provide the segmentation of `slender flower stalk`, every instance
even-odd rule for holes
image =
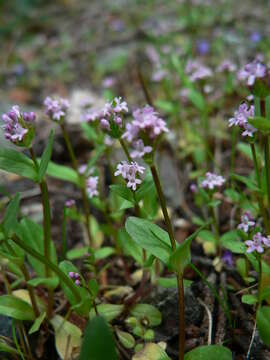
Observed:
[[[269,220],[263,201],[262,195],[260,194],[256,194],[257,199],[259,206],[260,211],[263,218],[265,227],[267,231],[267,233],[270,233],[270,225]],[[257,185],[259,189],[262,189],[262,182],[259,168],[257,159],[256,150],[254,143],[250,143],[252,153],[253,161],[255,168],[256,175],[257,181]]]
[[[59,277],[61,281],[63,281],[70,290],[73,293],[74,297],[78,303],[81,301],[81,296],[79,291],[77,287],[67,275],[56,265],[42,255],[19,239],[17,236],[13,236],[11,240],[15,243],[27,253],[32,256],[43,264],[53,272]]]
[[[183,275],[179,273],[177,275],[178,295],[179,299],[178,303],[179,309],[179,355],[178,360],[184,360],[185,342],[185,311],[184,294],[184,290]],[[175,239],[171,221],[168,214],[166,203],[159,177],[155,164],[152,164],[150,167],[160,202],[164,218],[171,243],[172,251],[176,250],[176,241]]]
[[[87,195],[86,186],[86,180],[83,175],[81,175],[78,169],[79,168],[77,159],[76,157],[67,132],[65,126],[63,122],[61,122],[60,125],[63,135],[66,146],[68,150],[69,156],[70,156],[73,168],[76,171],[81,182],[80,186],[82,199],[83,203],[84,213],[85,211],[86,230],[89,243],[89,245],[92,245],[92,238],[90,228],[90,218],[89,203]]]
[[[39,183],[41,193],[43,213],[43,223],[44,245],[44,257],[50,261],[51,257],[50,251],[51,235],[51,213],[49,199],[48,189],[46,181],[42,180],[40,184]],[[48,302],[47,315],[49,319],[52,315],[53,307],[53,290],[48,288]],[[39,166],[32,146],[29,151],[33,161],[37,169]],[[46,277],[50,277],[51,273],[49,266],[45,266],[45,273]]]
[[[266,176],[266,181],[268,204],[268,209],[270,205],[270,162],[269,145],[269,138],[267,134],[264,138],[264,148],[265,158]]]
[[[27,289],[29,293],[30,300],[32,305],[35,316],[37,318],[40,314],[37,304],[35,294],[33,290],[33,287],[28,284],[29,279],[30,281],[30,276],[26,266],[24,265],[26,264],[22,264],[20,267],[21,270],[24,276],[26,283]],[[13,249],[8,242],[7,240],[5,243],[8,249],[9,253],[15,256],[16,255]]]

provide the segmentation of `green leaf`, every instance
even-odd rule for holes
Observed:
[[[132,358],[132,360],[170,360],[170,359],[163,349],[157,344],[153,343],[149,343],[145,345],[145,346],[142,350],[136,353]]]
[[[49,137],[47,145],[42,155],[39,167],[38,174],[38,182],[41,182],[44,177],[46,173],[51,156],[53,147],[53,142],[54,136],[53,131],[51,131]]]
[[[22,241],[42,255],[44,254],[43,228],[41,226],[30,219],[24,218],[17,226],[15,230],[16,234]],[[29,262],[33,267],[38,276],[38,277],[45,278],[45,266],[40,263],[40,261],[29,255],[28,256]],[[55,264],[57,264],[57,259],[56,250],[54,245],[52,241],[50,243],[50,251],[51,261]]]
[[[270,347],[270,306],[262,306],[264,307],[260,307],[257,312],[257,323],[260,337],[267,346]]]
[[[199,232],[198,237],[202,240],[206,242],[210,242],[215,244],[217,243],[217,239],[215,235],[216,234],[212,234],[214,233],[208,230],[203,230]]]
[[[261,192],[261,191],[257,186],[254,181],[249,179],[249,178],[235,174],[231,174],[231,178],[243,183],[244,184],[251,190],[254,191]]]
[[[250,305],[256,304],[258,301],[257,297],[255,295],[251,295],[247,294],[245,295],[243,295],[241,299],[242,303],[244,303]]]
[[[185,355],[184,360],[231,360],[233,359],[231,351],[227,348],[223,346],[219,345],[206,345],[204,346],[200,346],[189,352]]]
[[[137,202],[138,202],[143,199],[144,199],[145,195],[149,194],[149,192],[153,193],[157,192],[155,190],[155,186],[153,181],[152,176],[150,177],[146,177],[144,181],[140,186],[138,190],[136,192],[136,198]]]
[[[162,316],[160,312],[157,308],[152,305],[148,304],[138,304],[131,310],[130,314],[132,315],[141,321],[141,320],[146,319],[148,320],[148,324],[151,328],[151,326],[159,326],[162,320]]]
[[[89,246],[85,246],[83,247],[76,248],[69,250],[66,254],[66,256],[68,260],[73,260],[81,258],[85,256],[89,251]]]
[[[251,149],[250,144],[245,143],[241,142],[240,141],[237,145],[237,149],[248,158],[251,160],[252,160],[252,153]],[[258,151],[256,151],[257,153],[258,155]]]
[[[37,278],[32,279],[26,282],[30,285],[34,287],[40,286],[44,286],[48,288],[54,289],[59,285],[59,281],[58,277],[44,278],[37,277]]]
[[[96,249],[94,255],[95,253],[95,259],[98,260],[104,259],[114,254],[115,254],[115,249],[111,247],[107,246],[108,247],[102,247],[98,249]]]
[[[162,229],[158,226],[147,220],[134,217],[129,217],[126,222],[125,226],[128,233],[135,242],[141,247],[148,251],[159,259],[166,264],[168,264],[170,256],[172,252],[169,236],[167,232]]]
[[[220,241],[223,247],[229,250],[234,253],[239,254],[244,254],[246,251],[246,247],[245,245],[241,240],[239,236],[237,231],[233,230],[235,231],[230,231],[226,233],[221,236]]]
[[[82,332],[81,332],[80,328],[75,325],[59,315],[55,315],[50,321],[54,329],[55,337],[55,343],[57,351],[61,359],[72,359],[74,351],[80,347],[81,343]]]
[[[51,161],[50,160],[47,170],[47,174],[52,177],[65,181],[71,182],[80,187],[80,181],[76,172],[76,171],[68,167],[63,165],[59,165]]]
[[[132,203],[135,203],[135,200],[131,190],[124,185],[116,184],[118,185],[110,185],[110,190],[114,193],[126,200]]]
[[[102,316],[106,319],[107,322],[110,322],[116,318],[120,315],[124,308],[124,305],[112,304],[101,304],[97,306],[98,314]],[[94,308],[93,310],[92,308],[89,315],[90,319],[94,318],[96,315]]]
[[[100,316],[97,316],[90,321],[89,322],[84,333],[84,337],[81,349],[79,360],[102,360],[107,359],[114,360],[118,360],[118,359],[112,334],[106,321]]]
[[[2,223],[5,234],[8,236],[12,230],[13,230],[17,223],[17,215],[19,211],[20,194],[18,192],[13,199],[10,202],[5,212],[4,218]]]
[[[226,193],[224,194],[234,202],[236,202],[240,201],[241,196],[240,195],[236,190],[232,189],[226,189],[224,193]]]
[[[5,340],[0,338],[0,354],[1,352],[4,353],[8,353],[16,355],[18,354],[18,351],[6,343]]]
[[[249,118],[248,120],[249,124],[250,124],[254,127],[260,131],[265,132],[267,132],[266,133],[270,131],[270,121],[264,117],[260,116],[256,116],[253,118]]]
[[[98,283],[96,279],[90,279],[88,283],[88,287],[92,297],[95,298],[97,297],[99,291],[99,287]]]
[[[202,112],[205,110],[206,106],[205,100],[204,99],[201,93],[195,90],[196,89],[189,88],[188,96],[189,100],[193,103],[198,110]]]
[[[17,320],[26,320],[30,321],[35,319],[35,316],[32,307],[25,301],[15,296],[11,295],[2,295],[4,296],[0,296],[0,314],[2,314],[6,316],[9,316]]]
[[[133,257],[133,258],[139,265],[143,265],[142,254],[142,250],[140,246],[133,240],[124,228],[123,228],[118,231],[118,234],[117,239],[120,245],[123,250],[124,254]]]
[[[135,340],[133,336],[127,332],[122,331],[118,329],[116,329],[116,333],[119,339],[119,340],[125,348],[130,349],[134,347],[135,345]]]
[[[197,235],[202,233],[202,227],[201,227],[182,242],[179,247],[175,250],[171,256],[169,261],[174,270],[183,274],[185,267],[188,266],[191,261],[191,257],[190,246],[192,241]]]
[[[46,312],[44,312],[40,314],[38,318],[37,317],[30,329],[28,333],[30,334],[28,335],[30,335],[38,331],[42,323],[46,317]]]
[[[1,149],[0,150],[0,169],[4,170],[11,173],[14,173],[20,176],[28,178],[34,181],[38,180],[37,179],[37,172],[34,164],[33,161],[22,153],[12,149],[7,149],[3,148]]]
[[[165,288],[177,288],[177,277],[175,276],[171,277],[169,277],[167,278],[163,277],[157,278],[157,284]],[[193,282],[194,281],[184,279],[184,287],[186,288],[190,287]]]

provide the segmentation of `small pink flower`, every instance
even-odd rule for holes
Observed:
[[[143,174],[143,173],[145,169],[144,167],[140,166],[135,162],[131,162],[130,165],[128,162],[124,161],[123,162],[117,165],[117,170],[114,175],[117,176],[121,175],[127,182],[127,187],[132,189],[134,191],[136,190],[137,186],[138,185],[142,183],[141,179],[137,177],[139,174]]]
[[[263,245],[266,240],[267,243],[268,239],[264,237],[263,237],[261,233],[259,232],[254,235],[252,240],[249,240],[245,241],[245,243],[247,247],[247,253],[251,253],[255,251],[258,253],[263,253],[264,251]]]
[[[70,106],[70,104],[68,100],[63,98],[55,99],[56,98],[47,97],[44,101],[45,109],[46,113],[52,120],[59,121],[65,117]]]
[[[220,187],[224,184],[226,180],[223,177],[213,173],[207,172],[205,176],[205,178],[200,184],[202,188],[206,188],[210,190],[212,190],[216,187]]]
[[[74,199],[68,199],[67,201],[66,199],[65,205],[67,208],[71,208],[72,207],[76,205],[74,204],[76,204]]]
[[[93,196],[98,196],[99,194],[97,187],[98,185],[98,176],[90,176],[87,180],[86,184],[87,190],[87,192],[90,198],[95,197]]]
[[[264,78],[266,75],[267,70],[265,65],[261,63],[258,59],[255,59],[254,61],[245,65],[238,73],[238,79],[241,81],[246,81],[248,86],[253,86],[257,78]]]

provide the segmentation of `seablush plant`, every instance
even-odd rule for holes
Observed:
[[[20,193],[11,198],[1,220],[0,245],[1,266],[7,294],[0,297],[0,312],[13,318],[16,323],[20,337],[19,344],[14,334],[16,356],[34,358],[26,334],[24,322],[32,322],[28,335],[50,327],[54,329],[57,352],[61,358],[69,359],[74,352],[83,360],[91,357],[102,358],[101,336],[106,336],[107,358],[116,359],[120,356],[127,359],[126,350],[134,349],[133,360],[151,357],[155,359],[169,359],[163,344],[155,344],[154,328],[162,322],[160,311],[152,305],[141,303],[149,283],[155,284],[165,269],[171,276],[167,283],[173,281],[178,290],[179,342],[178,359],[215,358],[232,359],[231,351],[223,346],[211,345],[199,347],[185,354],[185,268],[190,267],[210,289],[225,313],[229,326],[233,328],[232,316],[227,302],[192,262],[191,243],[197,237],[205,244],[211,242],[211,251],[217,258],[216,267],[222,263],[232,267],[237,253],[237,269],[248,286],[257,280],[257,285],[247,288],[242,298],[243,303],[255,306],[255,324],[263,341],[269,346],[270,318],[269,306],[263,304],[269,300],[270,271],[266,258],[270,244],[270,189],[269,120],[270,112],[269,69],[257,59],[239,72],[239,79],[245,81],[252,94],[252,100],[242,103],[228,123],[229,127],[239,127],[242,136],[249,143],[251,156],[254,164],[255,176],[243,177],[232,172],[228,178],[214,172],[205,171],[197,176],[197,183],[193,182],[190,189],[201,215],[193,218],[194,223],[200,228],[179,244],[176,238],[156,163],[157,151],[163,136],[170,135],[170,127],[149,104],[130,113],[128,104],[120,97],[106,103],[103,108],[84,108],[82,126],[83,133],[95,144],[95,155],[91,157],[88,164],[81,164],[75,153],[67,130],[66,121],[70,105],[66,99],[55,99],[48,97],[44,102],[46,115],[60,126],[73,168],[53,163],[51,159],[53,148],[53,132],[49,135],[48,143],[39,159],[34,152],[36,114],[32,112],[23,113],[17,105],[2,117],[5,136],[16,148],[0,148],[0,168],[32,180],[40,189],[43,212],[43,226],[20,213]],[[126,287],[105,290],[107,296],[128,291],[129,295],[124,302],[116,303],[103,302],[102,274],[110,266],[109,257],[116,255],[131,256],[140,268],[139,286],[130,294]],[[209,146],[208,117],[212,108],[206,108],[199,95],[205,91],[205,79],[213,75],[213,71],[198,61],[188,62],[182,72],[180,64],[172,58],[173,64],[189,88],[190,99],[202,115],[204,154],[203,160],[208,167],[212,155]],[[61,254],[57,254],[51,231],[51,207],[46,177],[48,176],[71,182],[80,190],[83,212],[78,209],[75,199],[67,198],[63,210],[63,221]],[[104,198],[97,164],[102,155],[109,157],[114,140],[122,149],[123,158],[120,163],[109,159],[112,183],[109,196]],[[227,197],[240,208],[239,224],[227,232],[222,232],[219,221],[219,211]],[[67,241],[67,223],[70,219],[82,224],[88,241],[83,248],[68,249]],[[84,322],[89,321],[83,337],[81,329],[69,320],[73,313]],[[56,291],[60,290],[68,304],[63,310],[58,311]],[[94,208],[101,212],[106,221],[106,225],[99,224],[90,210]],[[219,71],[233,72],[236,68],[228,61],[220,65]],[[164,229],[155,223],[159,205],[163,215]],[[102,246],[103,235],[110,237],[110,246]],[[84,266],[78,268],[73,262],[78,259],[83,260]],[[239,183],[247,189],[248,194],[238,190]],[[12,279],[6,275],[6,270],[13,275]],[[100,260],[108,260],[100,267]]]

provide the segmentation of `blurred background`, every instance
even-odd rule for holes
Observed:
[[[187,55],[204,57],[207,63],[216,64],[229,55],[238,65],[259,52],[269,55],[270,42],[269,1],[201,0],[73,0],[0,0],[0,110],[5,109],[14,103],[25,104],[40,107],[45,96],[54,93],[67,96],[75,89],[91,89],[100,95],[110,96],[111,92],[130,97],[136,97],[135,102],[144,101],[141,91],[133,92],[137,85],[135,64],[139,66],[149,82],[157,82],[162,78],[163,62],[162,56],[174,54],[184,59]]]

